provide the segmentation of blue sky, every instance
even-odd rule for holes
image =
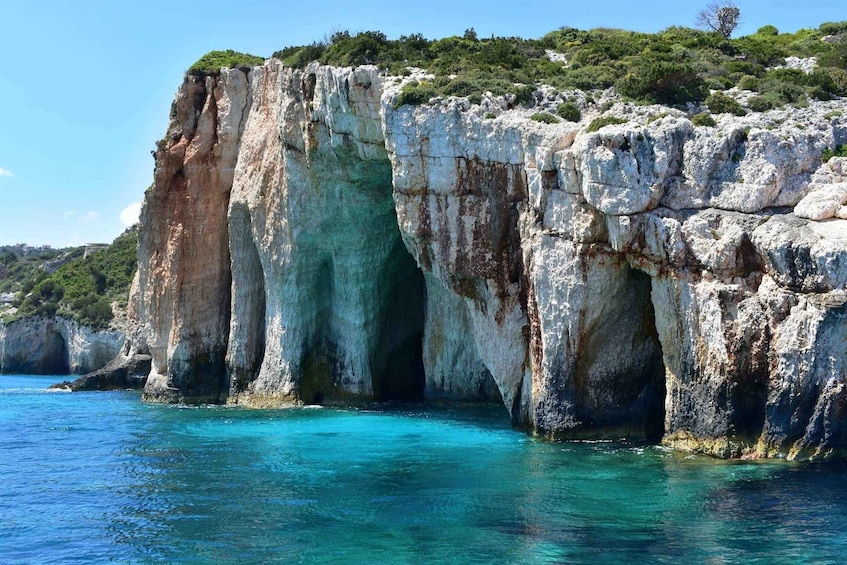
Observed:
[[[697,11],[707,2],[651,1],[560,2],[533,0],[464,0],[413,2],[323,0],[319,2],[276,0],[126,0],[92,1],[0,0],[0,51],[4,56],[0,71],[0,244],[24,242],[58,247],[113,240],[124,228],[121,212],[139,203],[152,180],[153,162],[150,152],[166,129],[169,106],[184,70],[208,50],[229,48],[265,56],[287,45],[309,43],[337,29],[384,31],[390,38],[416,32],[432,38],[458,34],[473,26],[480,36],[509,35],[536,37],[559,27],[616,27],[653,32],[672,25],[692,25]],[[847,2],[739,1],[744,21],[736,36],[752,32],[770,23],[785,31],[847,19]]]

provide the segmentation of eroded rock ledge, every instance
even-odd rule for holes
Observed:
[[[617,104],[612,112],[629,121],[586,134],[590,110],[580,124],[543,125],[494,98],[473,107],[464,99],[439,100],[427,106],[392,108],[403,79],[383,78],[374,67],[289,69],[272,60],[250,71],[223,70],[219,77],[187,77],[174,102],[171,126],[156,155],[155,185],[145,198],[132,315],[139,326],[126,350],[152,356],[144,397],[154,400],[277,406],[295,403],[438,399],[503,401],[515,425],[552,437],[661,437],[669,445],[724,457],[820,458],[843,453],[847,370],[847,222],[838,218],[847,195],[844,159],[821,164],[821,150],[847,140],[847,120],[826,115],[844,102],[814,103],[810,108],[743,117],[719,116],[717,128],[695,127],[680,111]]]

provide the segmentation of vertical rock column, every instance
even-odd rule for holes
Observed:
[[[529,402],[528,326],[526,312],[526,289],[521,242],[521,216],[528,189],[525,168],[525,145],[535,142],[536,132],[528,132],[533,141],[526,142],[517,124],[484,120],[465,101],[455,100],[433,106],[391,106],[397,91],[389,89],[383,99],[385,139],[393,169],[394,195],[400,229],[405,242],[426,275],[428,306],[423,350],[428,398],[494,399],[500,397],[516,423],[524,423]]]
[[[340,69],[311,65],[304,71],[285,68],[274,59],[252,72],[252,106],[241,145],[230,207],[230,235],[233,261],[231,335],[228,357],[231,402],[265,406],[295,402],[316,403],[395,398],[414,400],[423,391],[420,344],[422,338],[424,302],[422,276],[401,242],[392,197],[391,168],[384,147],[380,116],[381,79],[376,68]],[[265,344],[255,345],[261,336]]]
[[[166,401],[219,402],[225,392],[226,373],[224,360],[229,329],[230,281],[230,264],[227,214],[240,135],[248,105],[247,77],[243,71],[223,69],[219,77],[187,75],[174,101],[169,129],[155,154],[154,184],[145,196],[139,236],[138,318],[147,322],[142,334],[152,357],[152,369],[145,388],[145,399]]]

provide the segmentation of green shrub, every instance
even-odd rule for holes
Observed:
[[[781,82],[785,82],[797,85],[806,85],[808,77],[801,69],[780,68],[768,70],[763,76],[764,81],[771,81],[776,83]]]
[[[449,82],[442,88],[442,92],[446,95],[450,96],[465,97],[469,96],[475,93],[477,93],[478,89],[476,85],[466,80],[458,79]]]
[[[742,116],[747,114],[747,112],[735,99],[720,92],[714,92],[707,97],[705,101],[706,106],[709,108],[710,112],[715,114],[726,113],[732,114],[738,116]]]
[[[817,68],[808,75],[807,82],[813,87],[818,87],[831,94],[838,96],[847,96],[847,71],[836,68]]]
[[[527,104],[533,100],[533,95],[536,89],[534,85],[521,85],[510,89],[515,96],[515,104]]]
[[[778,41],[774,41],[774,37],[768,36],[752,35],[733,40],[731,44],[732,47],[730,55],[742,55],[747,62],[764,66],[769,67],[784,63],[784,57],[789,54]]]
[[[102,327],[109,323],[114,317],[110,302],[106,297],[102,297],[83,308],[79,315],[79,321],[81,324],[95,327]]]
[[[847,145],[837,145],[835,150],[828,147],[824,148],[821,155],[823,163],[827,163],[831,158],[836,157],[847,157]]]
[[[378,64],[395,60],[391,55],[391,46],[385,34],[378,31],[365,31],[352,36],[345,31],[334,34],[322,57],[322,62],[330,61],[336,66],[355,66],[367,64]]]
[[[817,63],[819,67],[833,67],[847,70],[847,40],[843,40],[838,43],[832,44],[831,49],[819,55]]]
[[[781,105],[780,103],[767,96],[754,96],[748,99],[747,104],[749,109],[755,112],[765,112]]]
[[[659,61],[636,67],[616,83],[616,88],[621,95],[631,98],[663,104],[677,105],[700,100],[706,97],[707,91],[703,79],[699,77],[692,67],[676,63]]]
[[[770,79],[763,79],[760,83],[759,87],[757,91],[764,96],[769,96],[776,101],[780,101],[783,104],[800,102],[805,100],[807,96],[806,91],[802,86],[789,82]]]
[[[614,85],[617,80],[623,75],[622,69],[607,63],[603,63],[597,65],[568,68],[565,73],[558,77],[554,78],[551,82],[554,86],[564,89],[571,89],[571,88],[583,90],[605,89]]]
[[[221,68],[244,68],[258,66],[264,64],[264,58],[231,50],[225,51],[212,51],[204,55],[188,69],[188,73],[199,76],[206,75],[219,75]]]
[[[661,112],[661,113],[650,115],[647,120],[647,124],[649,124],[662,118],[668,116],[668,112]]]
[[[600,117],[593,120],[586,129],[586,133],[596,132],[602,128],[609,125],[622,124],[628,121],[614,116],[606,116],[604,117]]]
[[[843,69],[838,69],[830,68],[825,70],[832,81],[832,83],[836,89],[832,91],[839,96],[847,96],[847,70]]]
[[[496,117],[496,115],[494,113],[490,112],[486,112],[484,116],[485,119],[495,119]]]
[[[730,88],[735,85],[735,81],[727,76],[722,77],[715,77],[706,79],[705,84],[707,89],[714,90],[722,90]]]
[[[556,113],[557,115],[566,120],[572,122],[578,122],[581,118],[581,113],[578,107],[572,102],[566,102],[558,106]]]
[[[728,74],[734,74],[739,73],[743,76],[750,75],[748,76],[758,77],[764,74],[766,70],[764,66],[760,64],[753,63],[746,61],[741,61],[733,60],[722,64]]]
[[[847,33],[847,21],[842,21],[840,22],[826,22],[820,25],[818,29],[824,35],[837,35],[841,33]]]
[[[755,91],[759,88],[759,78],[751,75],[746,75],[742,76],[737,85],[739,89]]]
[[[714,127],[717,125],[715,119],[709,114],[705,112],[698,114],[691,118],[692,125],[699,126]]]
[[[281,60],[284,65],[299,68],[303,68],[313,61],[320,60],[326,50],[325,44],[315,42],[310,45],[287,48],[273,53],[271,57]]]
[[[425,81],[419,84],[413,81],[404,85],[393,105],[394,109],[407,105],[417,105],[426,103],[439,94],[430,83]]]
[[[545,112],[540,112],[531,115],[530,118],[531,120],[547,124],[554,124],[559,123],[560,120],[553,115]]]
[[[826,101],[833,100],[836,96],[826,89],[819,86],[813,86],[808,89],[808,94],[810,98],[821,101]]]

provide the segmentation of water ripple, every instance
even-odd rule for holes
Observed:
[[[285,562],[304,563],[680,563],[786,563],[847,561],[847,493],[842,492],[847,472],[839,465],[798,466],[785,464],[729,463],[680,455],[663,448],[615,442],[553,443],[538,441],[510,429],[502,410],[332,410],[248,411],[230,407],[165,407],[140,404],[136,393],[53,395],[44,391],[56,378],[1,377],[0,385],[0,563],[82,562],[203,563]]]

